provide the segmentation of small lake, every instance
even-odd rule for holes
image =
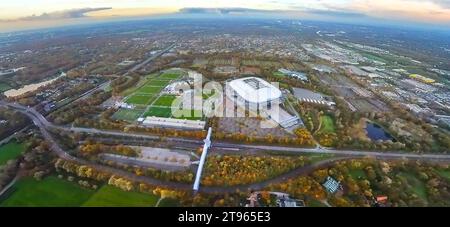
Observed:
[[[371,122],[367,122],[366,125],[366,129],[367,135],[372,141],[383,140],[381,141],[386,141],[390,140],[395,142],[395,139],[381,127],[378,125]]]

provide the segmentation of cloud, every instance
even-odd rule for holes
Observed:
[[[189,8],[183,8],[179,10],[179,13],[194,14],[225,14],[223,15],[230,14],[236,14],[255,13],[264,13],[275,12],[279,12],[281,11],[273,10],[265,10],[246,8],[206,8],[193,7]]]
[[[8,21],[33,21],[46,20],[65,19],[80,18],[85,17],[85,14],[89,12],[99,11],[113,9],[110,7],[102,7],[100,8],[87,8],[73,9],[61,11],[57,11],[48,13],[43,13],[40,15],[34,15],[11,20]]]
[[[450,0],[432,0],[430,1],[446,9],[450,9]]]

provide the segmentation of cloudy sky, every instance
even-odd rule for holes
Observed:
[[[384,20],[401,21],[415,23],[430,23],[438,25],[450,25],[450,0],[0,0],[0,25],[12,27],[26,24],[34,26],[41,24],[49,25],[53,24],[64,23],[62,19],[85,18],[95,19],[113,17],[142,16],[177,13],[182,8],[244,8],[251,9],[261,12],[268,10],[275,14],[300,18],[311,16],[316,19],[329,19],[343,17],[361,17]]]

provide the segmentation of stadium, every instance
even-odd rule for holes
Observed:
[[[260,113],[267,116],[267,118],[272,120],[284,128],[288,128],[293,127],[299,124],[300,120],[297,116],[293,116],[278,106],[283,102],[282,92],[276,87],[264,80],[256,77],[246,77],[227,82],[226,87],[226,96],[238,106],[247,110]]]

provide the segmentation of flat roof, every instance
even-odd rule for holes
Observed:
[[[263,103],[267,102],[281,98],[282,94],[280,90],[268,82],[260,78],[256,77],[245,77],[247,78],[242,78],[231,81],[226,84],[231,87],[238,95],[247,101],[253,103]]]

